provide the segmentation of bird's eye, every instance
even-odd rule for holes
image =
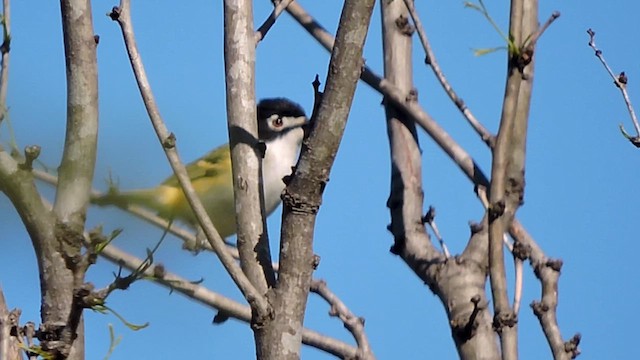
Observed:
[[[274,127],[280,128],[283,124],[283,121],[281,117],[278,117],[274,119],[272,123]]]

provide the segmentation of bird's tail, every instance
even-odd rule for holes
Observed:
[[[166,204],[161,203],[161,197],[158,196],[156,189],[144,189],[127,191],[121,192],[116,189],[110,189],[107,193],[97,196],[91,198],[91,203],[100,206],[115,206],[125,210],[131,206],[138,206],[161,213],[166,212]]]

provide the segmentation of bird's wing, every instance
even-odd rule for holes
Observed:
[[[223,174],[224,173],[229,173],[229,175],[221,176],[224,178],[230,176],[231,168],[231,164],[230,153],[228,143],[213,150],[204,156],[188,164],[186,167],[187,172],[192,182],[205,177],[213,178]],[[163,182],[162,185],[173,186],[180,186],[174,174]]]

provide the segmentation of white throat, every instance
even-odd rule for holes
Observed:
[[[267,215],[271,214],[278,206],[281,200],[281,194],[285,187],[283,180],[284,177],[292,174],[292,168],[296,165],[300,148],[304,133],[302,128],[295,128],[288,131],[284,134],[266,142],[266,150],[264,159],[262,161],[262,168],[265,209]]]

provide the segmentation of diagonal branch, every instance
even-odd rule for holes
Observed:
[[[495,139],[493,134],[477,119],[466,105],[461,97],[460,98],[446,78],[437,60],[421,21],[414,4],[413,0],[404,0],[414,24],[423,47],[426,54],[425,62],[432,70],[435,76],[449,97],[472,127],[485,143],[491,148],[493,148]]]
[[[267,33],[275,23],[277,19],[281,14],[293,0],[276,0],[274,9],[267,19],[265,21],[258,29],[255,33],[255,46],[259,45],[259,42],[263,40]]]
[[[330,290],[325,281],[321,280],[316,280],[311,282],[311,291],[322,297],[331,307],[329,314],[337,317],[343,322],[345,327],[352,333],[358,345],[358,359],[375,359],[368,339],[364,330],[364,319],[360,317],[355,316],[349,309],[340,299],[337,295]]]
[[[194,283],[157,265],[153,265],[145,270],[143,274],[156,283],[214,309],[219,311],[215,321],[221,322],[229,318],[234,318],[247,323],[251,322],[251,308]],[[342,358],[354,358],[358,350],[350,345],[338,340],[305,328],[302,332],[302,343]],[[144,261],[112,245],[108,245],[102,251],[100,255],[116,265],[134,271],[139,268]]]
[[[155,131],[172,168],[197,219],[212,247],[223,265],[252,307],[262,316],[269,312],[269,305],[266,299],[251,283],[236,264],[233,258],[226,250],[224,242],[216,230],[208,216],[190,181],[184,165],[180,160],[177,152],[175,136],[169,133],[161,117],[149,84],[136,43],[131,20],[129,0],[122,0],[119,7],[114,7],[109,16],[120,25],[129,57],[141,95]]]
[[[310,287],[311,291],[318,294],[333,308],[338,307],[340,319],[358,342],[364,344],[359,348],[368,348],[368,341],[364,332],[363,324],[358,325],[353,323],[354,316],[346,306],[328,287],[324,281],[313,279]],[[180,227],[174,223],[169,222],[145,209],[134,206],[126,206],[121,209],[151,224],[172,234],[181,239],[188,250],[204,250],[195,248],[197,239],[193,232]],[[158,282],[207,305],[222,311],[236,313],[216,302],[219,296],[207,289],[194,284],[165,271],[165,278],[170,282],[165,285],[162,281]],[[347,349],[343,345],[336,346],[331,338],[326,338],[322,335],[316,335],[305,329],[303,333],[303,343],[315,347],[320,347],[335,355],[347,355],[351,356],[355,354],[355,349]],[[115,263],[133,271],[139,268],[143,260],[134,257],[113,246],[107,246],[100,255]],[[35,178],[51,185],[55,186],[57,178],[53,175],[34,169],[33,173]],[[240,259],[237,248],[232,245],[227,245],[227,249],[236,261]],[[250,323],[250,314],[245,318],[238,312],[239,316],[231,315],[230,316]],[[98,198],[104,194],[92,189],[92,197]],[[155,274],[152,267],[144,271],[148,275]],[[276,262],[272,264],[273,271],[277,272],[279,266]],[[212,251],[209,244],[205,243],[205,250]],[[336,349],[342,349],[340,353],[335,353]],[[184,286],[174,286],[177,282]],[[243,307],[249,313],[249,307]],[[361,353],[367,353],[368,350]]]
[[[615,84],[620,90],[636,132],[636,136],[631,136],[627,134],[622,125],[619,127],[627,139],[631,141],[634,146],[640,147],[640,124],[639,122],[627,90],[627,85],[628,79],[624,71],[616,76],[611,68],[606,61],[600,49],[595,45],[595,31],[588,29],[587,32],[590,36],[589,45],[594,51],[596,56],[605,68],[607,72],[613,80]]]

